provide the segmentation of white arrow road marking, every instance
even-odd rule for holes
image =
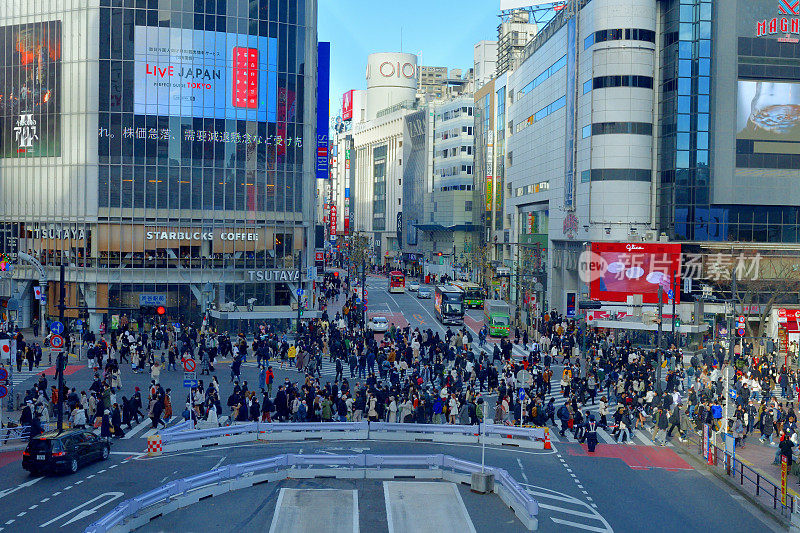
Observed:
[[[40,525],[39,528],[44,528],[76,511],[93,503],[105,497],[109,497],[105,501],[94,507],[82,511],[78,513],[70,520],[60,526],[63,527],[71,523],[84,518],[92,514],[102,507],[125,495],[121,492],[106,492],[78,506],[71,509],[49,521]]]
[[[38,477],[25,482],[20,484],[15,487],[7,489],[0,491],[0,499],[15,492],[21,489],[32,485],[38,482],[44,478]]]

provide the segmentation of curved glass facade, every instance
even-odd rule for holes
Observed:
[[[67,265],[68,316],[88,319],[93,327],[117,321],[114,315],[138,318],[140,304],[163,301],[171,319],[198,319],[207,303],[288,307],[297,277],[299,254],[311,234],[316,66],[315,0],[90,0],[77,10],[69,0],[53,0],[44,7],[34,0],[21,0],[0,8],[0,70],[4,75],[0,84],[0,195],[0,251],[24,251],[41,263],[48,279],[46,312],[57,315],[58,266]],[[31,287],[40,274],[21,261],[11,284],[0,285],[0,298],[17,297],[21,304],[19,321],[24,323],[40,312]]]

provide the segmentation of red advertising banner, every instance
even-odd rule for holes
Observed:
[[[352,119],[353,111],[353,90],[349,90],[343,94],[342,113],[342,120],[346,121]]]
[[[659,285],[663,290],[662,301],[667,304],[670,300],[669,292],[674,288],[676,303],[680,301],[680,288],[681,248],[680,244],[651,243],[592,243],[592,262],[590,266],[590,298],[594,300],[620,302],[626,302],[629,295],[642,294],[644,303],[657,303]]]
[[[788,472],[788,460],[785,455],[781,455],[781,501],[782,505],[786,505],[787,482]]]

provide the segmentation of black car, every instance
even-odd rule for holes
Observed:
[[[55,431],[44,433],[31,440],[23,453],[22,465],[24,469],[34,474],[41,474],[57,472],[76,472],[80,466],[99,460],[104,460],[108,458],[110,453],[110,443],[88,430],[67,430],[60,433]]]

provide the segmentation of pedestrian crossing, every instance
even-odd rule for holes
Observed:
[[[11,382],[15,387],[23,383],[29,379],[36,376],[42,372],[43,370],[39,368],[35,368],[30,371],[24,368],[21,372],[16,372],[16,368],[11,374]]]
[[[655,447],[658,446],[650,437],[651,435],[650,430],[634,429],[629,439],[624,442],[615,440],[614,436],[608,430],[598,427],[597,430],[598,442],[602,444],[635,445]],[[576,439],[571,430],[567,430],[563,436],[560,433],[560,426],[551,429],[550,434],[551,442],[556,443],[562,442],[571,443],[579,443],[578,439]],[[674,447],[671,441],[666,441],[665,447]]]

